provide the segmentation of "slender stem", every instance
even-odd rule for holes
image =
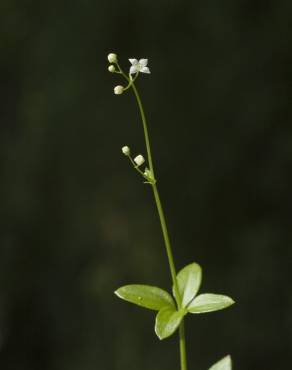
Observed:
[[[171,246],[168,232],[164,213],[160,199],[158,189],[156,184],[155,183],[152,187],[155,200],[160,220],[162,231],[166,249],[171,275],[176,295],[176,297],[178,300],[178,305],[182,304],[181,303],[181,298],[178,292],[179,292],[178,287],[176,276],[176,272]]]
[[[160,220],[163,235],[169,264],[172,279],[177,299],[178,299],[178,303],[180,306],[180,298],[179,293],[176,276],[176,271],[168,231],[164,213],[161,202],[157,186],[158,185],[154,184],[152,186],[155,200]],[[154,170],[152,158],[150,141],[148,131],[147,123],[146,118],[141,100],[138,92],[133,82],[132,86],[135,96],[137,100],[142,120],[145,139],[148,160],[150,169],[154,176]]]
[[[180,354],[180,358],[181,370],[187,370],[187,362],[185,338],[185,330],[184,319],[183,319],[180,324],[179,329],[179,340]]]
[[[138,92],[134,84],[135,83],[132,83],[132,87],[138,104],[142,120],[144,133],[145,140],[147,153],[148,160],[150,169],[153,175],[153,177],[155,177],[151,151],[150,141],[148,131],[146,118],[141,100]]]
[[[179,292],[173,255],[166,222],[164,213],[156,183],[151,183],[152,187],[156,205],[158,212],[165,244],[167,256],[174,288],[176,298],[179,309],[181,306],[181,298]],[[132,82],[131,86],[133,89],[139,108],[142,120],[145,140],[148,160],[150,169],[153,175],[153,178],[155,178],[152,158],[150,141],[148,131],[147,123],[145,114],[141,100],[138,92],[133,82]],[[182,320],[179,329],[179,336],[180,358],[181,370],[187,370],[186,348],[185,341],[185,337],[184,320]]]

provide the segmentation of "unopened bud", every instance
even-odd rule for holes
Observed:
[[[124,87],[120,85],[116,86],[114,89],[114,93],[117,95],[119,95],[123,93],[124,89]]]
[[[112,63],[116,63],[117,61],[117,55],[113,53],[108,54],[108,58],[107,56],[109,62]]]
[[[113,73],[113,71],[114,73],[116,69],[114,65],[110,65],[108,68],[108,71]]]
[[[136,166],[141,166],[145,161],[144,157],[140,154],[141,155],[139,155],[134,158],[134,162],[138,165]]]
[[[122,149],[122,153],[127,156],[131,155],[130,154],[130,148],[127,146],[123,146]]]
[[[150,177],[151,173],[151,171],[146,167],[144,172],[144,176],[149,177]]]

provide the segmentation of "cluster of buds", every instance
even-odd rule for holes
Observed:
[[[144,157],[140,154],[136,156],[133,160],[135,164],[139,167],[145,162],[145,161]],[[122,153],[126,156],[130,157],[131,155],[131,151],[129,147],[127,146],[123,146],[122,149]]]
[[[122,149],[122,153],[129,158],[133,165],[136,170],[148,181],[145,182],[152,184],[156,182],[152,173],[147,167],[145,168],[144,172],[140,170],[140,168],[139,167],[143,165],[145,163],[145,159],[142,154],[139,154],[132,159],[131,155],[131,151],[129,147],[127,146],[123,146]]]
[[[118,59],[116,54],[114,53],[110,53],[107,58],[110,64],[108,68],[108,71],[112,73],[118,72],[117,71],[116,66],[118,62]],[[120,85],[119,85],[115,87],[114,88],[114,93],[117,95],[119,95],[123,93],[124,91],[124,87]]]
[[[120,95],[131,86],[132,82],[136,79],[139,73],[143,73],[150,74],[150,71],[148,65],[147,67],[148,61],[148,59],[144,59],[144,58],[138,60],[134,58],[130,58],[129,60],[131,64],[129,71],[129,77],[125,77],[127,78],[129,82],[128,86],[125,87],[121,85],[118,85],[114,87],[114,92],[116,95]],[[119,73],[125,75],[118,64],[118,61],[117,54],[113,53],[109,53],[107,57],[108,61],[110,64],[108,67],[108,71],[112,73]],[[135,74],[134,78],[131,76]]]

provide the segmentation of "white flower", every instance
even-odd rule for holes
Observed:
[[[130,68],[130,74],[134,74],[138,72],[146,73],[150,73],[150,71],[148,67],[147,68],[148,60],[149,59],[140,59],[139,61],[136,59],[129,59],[129,60],[132,65]]]
[[[114,89],[114,93],[117,95],[119,95],[123,93],[124,89],[124,87],[120,85],[116,86]]]
[[[114,71],[115,73],[115,69],[116,70],[114,65],[110,65],[108,68],[108,71],[113,73]]]
[[[138,165],[136,166],[141,166],[145,161],[144,157],[140,154],[141,155],[139,155],[134,158],[134,162]]]
[[[127,156],[131,155],[130,154],[130,148],[127,146],[123,146],[122,149],[122,153]]]
[[[117,61],[117,55],[113,53],[108,54],[108,58],[107,56],[109,62],[112,63],[116,63]]]

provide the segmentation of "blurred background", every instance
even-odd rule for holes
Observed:
[[[136,104],[132,92],[116,97],[112,88],[123,80],[107,71],[107,53],[116,52],[123,67],[129,69],[128,57],[149,58],[150,75],[141,75],[137,82],[147,113],[160,192],[166,213],[178,269],[193,261],[200,263],[204,270],[202,292],[226,293],[238,303],[226,311],[187,318],[187,342],[189,357],[189,370],[205,370],[228,352],[233,356],[235,370],[285,370],[292,365],[292,345],[291,246],[292,241],[291,214],[292,197],[291,62],[292,56],[291,1],[229,0],[197,0],[123,1],[101,0],[66,1],[0,0],[0,122],[1,208],[0,281],[0,367],[4,370],[123,370],[179,370],[178,342],[176,335],[160,343],[153,331],[154,313],[120,301],[112,292],[120,286],[129,283],[155,284],[169,290],[171,283],[159,223],[150,187],[144,185],[121,152],[122,145],[129,145],[134,154],[145,153],[142,129]]]

